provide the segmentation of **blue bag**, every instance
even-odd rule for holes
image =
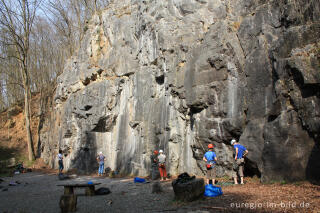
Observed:
[[[223,194],[221,187],[214,186],[210,184],[209,184],[205,186],[205,191],[204,195],[207,197],[214,197],[219,196]]]
[[[134,183],[144,183],[146,180],[142,178],[136,177],[134,179]]]

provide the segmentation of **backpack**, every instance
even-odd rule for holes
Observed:
[[[165,168],[165,164],[163,163],[159,163],[159,167],[161,168]]]

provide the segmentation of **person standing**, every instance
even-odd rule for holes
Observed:
[[[63,159],[62,150],[59,150],[58,157],[59,172],[59,174],[61,174],[64,168],[63,161]]]
[[[208,147],[209,150],[205,153],[203,159],[206,163],[207,173],[207,179],[206,181],[208,185],[210,183],[210,179],[212,179],[212,185],[216,184],[215,183],[216,173],[216,168],[215,166],[217,159],[215,152],[213,150],[214,146],[213,144],[209,144]]]
[[[234,177],[234,184],[238,184],[237,177],[237,172],[240,177],[241,184],[244,184],[243,178],[244,174],[243,172],[244,164],[244,156],[248,154],[248,150],[242,145],[239,143],[234,139],[231,140],[231,145],[233,145],[235,152],[235,162],[237,166],[237,167],[234,172],[233,179]]]
[[[163,150],[159,150],[158,161],[160,176],[160,181],[164,181],[165,180],[167,176],[165,162],[166,160],[166,156],[163,154]]]
[[[104,166],[105,156],[101,153],[103,152],[99,152],[99,154],[97,158],[97,161],[99,165],[98,176],[102,175],[100,176],[102,176],[104,172]]]
[[[156,150],[155,149],[153,153],[150,157],[151,161],[151,169],[152,167],[151,176],[152,180],[156,180],[159,176],[158,163],[158,156],[159,152]]]

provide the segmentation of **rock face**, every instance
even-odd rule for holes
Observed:
[[[107,158],[106,166],[122,174],[149,175],[151,167],[149,155],[156,149],[163,149],[167,157],[167,169],[170,174],[188,173],[198,175],[205,175],[205,165],[202,158],[209,143],[215,143],[215,151],[219,160],[217,171],[217,176],[230,175],[232,167],[233,150],[229,142],[234,137],[249,149],[245,173],[251,175],[261,175],[261,181],[319,179],[320,159],[319,143],[320,123],[320,2],[315,0],[306,1],[250,0],[179,0],[157,1],[118,0],[111,1],[108,8],[88,21],[86,34],[78,53],[67,62],[63,74],[59,76],[55,99],[55,108],[42,130],[42,157],[53,167],[57,167],[56,155],[59,149],[64,150],[65,168],[86,172],[95,172],[98,166],[95,159],[98,152],[102,151]]]

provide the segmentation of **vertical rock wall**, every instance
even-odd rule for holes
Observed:
[[[229,143],[232,138],[236,138],[249,149],[246,171],[248,175],[261,175],[262,181],[285,180],[320,179],[319,174],[320,92],[320,2],[313,0],[306,2],[301,0],[285,1],[243,0],[171,0],[165,1],[141,0],[119,0],[111,2],[108,8],[91,19],[85,28],[86,34],[78,53],[67,62],[63,74],[59,77],[55,98],[55,108],[46,122],[46,128],[42,132],[42,156],[52,167],[57,167],[56,152],[61,148],[65,155],[67,169],[74,168],[84,172],[93,172],[98,168],[95,159],[97,152],[102,151],[107,157],[106,165],[123,174],[148,175],[150,168],[150,155],[154,149],[163,149],[168,158],[168,169],[171,174],[186,172],[203,176],[205,168],[202,158],[208,144],[213,142],[219,161],[217,172],[219,176],[230,175],[232,167],[233,151]]]

